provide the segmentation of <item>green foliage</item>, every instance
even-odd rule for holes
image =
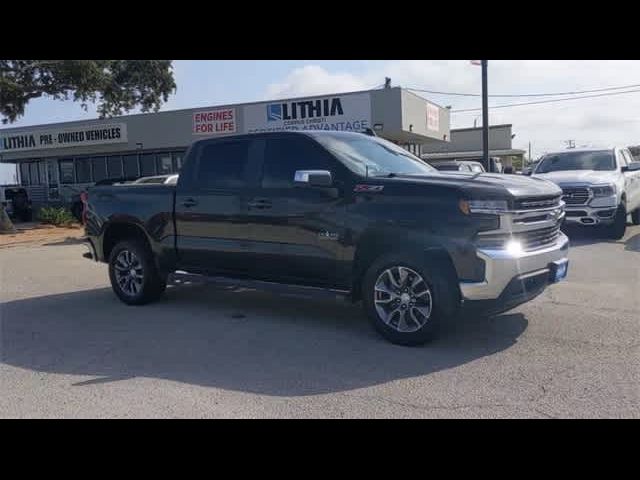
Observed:
[[[69,226],[77,220],[73,216],[70,211],[63,207],[55,208],[57,207],[42,207],[39,212],[38,217],[41,222],[47,224],[51,224],[57,226]]]
[[[0,60],[0,113],[3,124],[12,123],[24,114],[25,107],[31,99],[43,96],[59,100],[81,101],[86,111],[88,102],[98,102],[98,115],[102,118],[120,115],[140,106],[142,112],[157,111],[160,107],[176,89],[171,60]]]

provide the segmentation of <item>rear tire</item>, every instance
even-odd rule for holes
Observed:
[[[640,225],[640,207],[639,207],[631,213],[631,217],[633,225]]]
[[[623,238],[626,232],[627,213],[625,204],[621,203],[618,207],[615,215],[613,224],[607,227],[607,233],[609,238],[617,240]]]
[[[166,289],[166,278],[159,273],[154,261],[153,254],[145,244],[136,240],[125,240],[117,244],[113,249],[109,258],[109,275],[113,291],[123,303],[130,305],[142,305],[158,300]]]
[[[455,316],[456,311],[457,285],[453,276],[447,274],[449,269],[438,262],[428,265],[426,261],[419,261],[419,257],[401,254],[389,254],[381,257],[373,263],[364,275],[362,289],[363,307],[374,329],[386,339],[395,344],[407,346],[422,345],[436,337],[442,323]]]

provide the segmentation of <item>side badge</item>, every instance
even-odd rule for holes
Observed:
[[[357,184],[354,188],[354,192],[381,192],[384,188],[384,186],[380,185],[375,185]]]

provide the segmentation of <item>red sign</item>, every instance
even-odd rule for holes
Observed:
[[[236,132],[236,116],[234,108],[219,109],[197,112],[193,114],[193,134],[198,135],[216,135],[234,133]]]

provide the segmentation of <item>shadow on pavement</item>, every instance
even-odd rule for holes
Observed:
[[[521,313],[507,314],[491,318],[464,318],[445,328],[440,337],[424,347],[410,348],[388,344],[369,327],[358,305],[276,296],[254,291],[233,292],[202,285],[170,287],[163,301],[142,307],[128,307],[118,302],[110,289],[100,289],[12,301],[2,305],[1,360],[5,364],[41,372],[99,377],[73,383],[74,388],[136,377],[150,377],[231,390],[278,396],[299,396],[351,390],[405,378],[425,375],[458,366],[504,350],[515,344],[529,323]]]
[[[85,240],[83,238],[73,237],[68,237],[66,238],[58,241],[42,244],[45,246],[60,246],[73,245],[86,244]]]
[[[630,251],[640,252],[640,233],[633,236],[626,241],[625,246],[625,250]]]
[[[616,244],[627,244],[631,239],[625,241],[624,238],[620,240],[614,240],[608,237],[607,233],[602,227],[592,227],[588,226],[584,227],[578,226],[565,226],[562,227],[563,232],[570,238],[570,246],[584,246],[603,243]],[[627,235],[629,235],[632,224],[627,224]]]

